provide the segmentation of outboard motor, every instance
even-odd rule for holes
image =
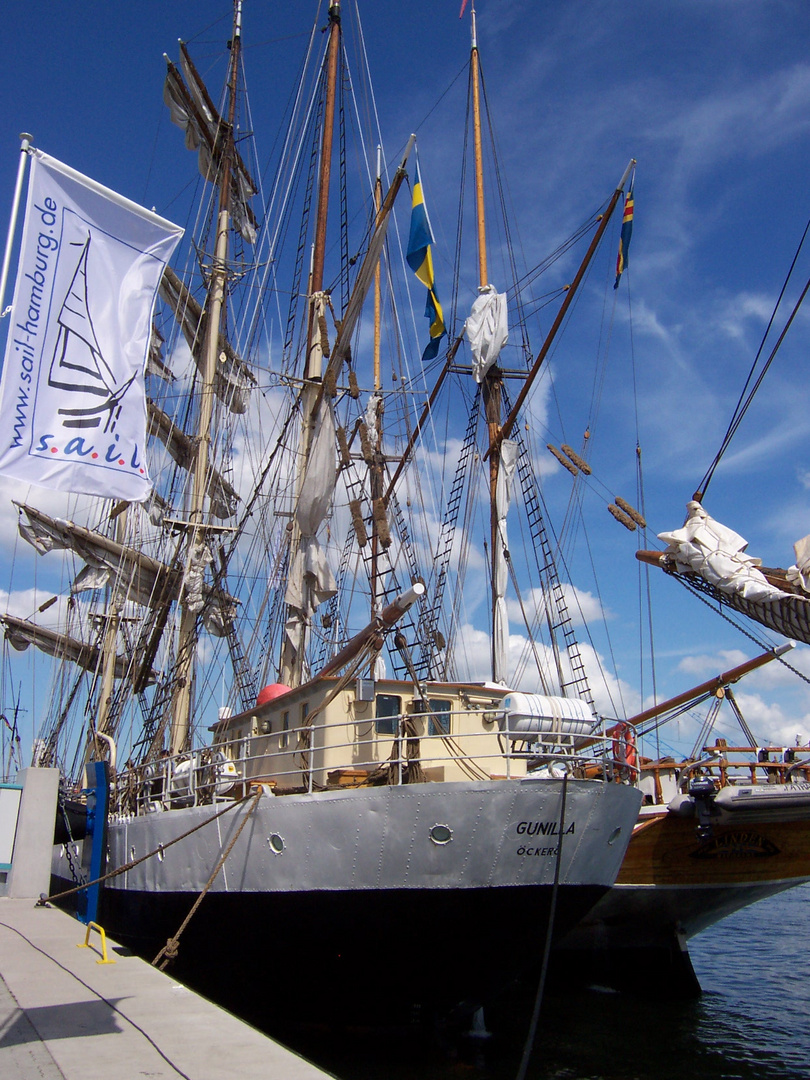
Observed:
[[[719,815],[714,803],[717,790],[712,777],[697,777],[690,782],[688,792],[690,796],[694,801],[695,809],[699,822],[696,828],[696,833],[699,839],[703,840],[711,838],[713,830],[712,828],[713,820]]]

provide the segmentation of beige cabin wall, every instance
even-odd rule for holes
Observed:
[[[347,786],[362,783],[367,772],[390,761],[396,738],[377,732],[375,701],[379,693],[400,697],[403,714],[411,713],[418,698],[412,684],[383,679],[375,685],[375,700],[359,700],[354,685],[347,686],[325,705],[337,682],[333,679],[297,688],[250,713],[226,719],[214,728],[215,741],[239,766],[245,779],[272,782],[277,790]],[[499,737],[497,711],[502,695],[496,690],[474,691],[468,686],[440,684],[427,687],[429,697],[450,702],[450,736],[427,735],[428,718],[418,714],[414,719],[415,735],[419,740],[420,760],[428,781],[459,781],[469,779],[469,763],[474,761],[482,777],[498,778],[526,774],[526,759],[504,757],[505,743]],[[315,715],[310,726],[305,717]],[[468,767],[458,763],[461,757]]]

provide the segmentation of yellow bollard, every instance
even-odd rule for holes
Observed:
[[[81,948],[85,948],[89,947],[89,939],[91,930],[94,929],[98,931],[101,939],[102,953],[102,958],[96,961],[97,964],[112,964],[116,963],[115,959],[109,959],[107,954],[106,939],[105,932],[101,926],[92,921],[88,923],[86,935],[84,943],[79,943],[76,947]]]

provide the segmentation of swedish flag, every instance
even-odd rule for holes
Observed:
[[[425,361],[435,358],[439,350],[440,340],[446,333],[441,304],[436,293],[431,248],[433,237],[424,201],[418,162],[416,162],[412,201],[412,212],[408,246],[406,259],[416,276],[428,289],[425,316],[430,319],[430,340],[421,358]]]
[[[625,201],[616,271],[616,277],[614,285],[614,289],[618,288],[621,275],[628,266],[628,251],[633,229],[634,205],[634,198],[633,187],[631,187],[626,197]]]

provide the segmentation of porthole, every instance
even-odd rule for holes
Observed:
[[[612,832],[608,839],[607,844],[612,846],[615,842],[621,835],[622,831],[621,827],[616,827]]]
[[[272,834],[268,839],[268,844],[272,852],[277,855],[281,854],[285,848],[285,843],[282,837],[278,834]]]
[[[441,846],[445,845],[451,841],[453,837],[452,831],[448,825],[436,823],[430,830],[430,840],[437,845]]]

